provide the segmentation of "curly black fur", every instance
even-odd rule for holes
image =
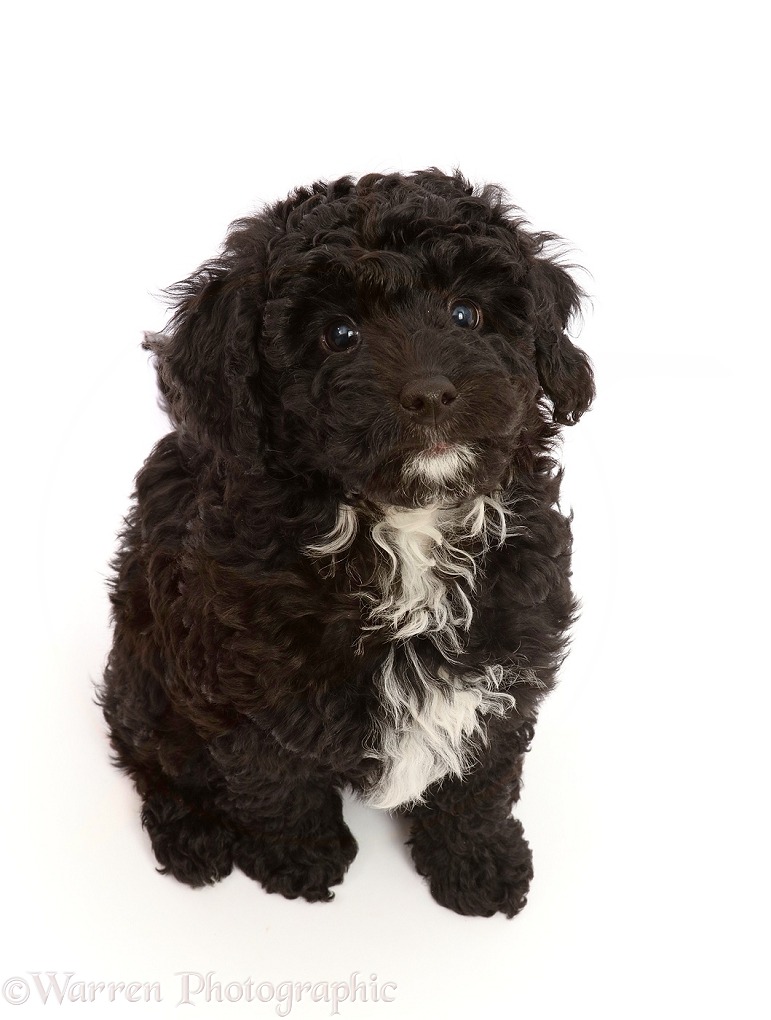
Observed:
[[[510,817],[540,700],[553,687],[576,606],[569,585],[570,521],[556,508],[560,477],[552,453],[560,425],[577,422],[594,397],[590,364],[564,332],[582,297],[570,274],[545,253],[554,236],[531,232],[495,186],[474,190],[462,176],[429,171],[317,183],[234,225],[221,254],[171,290],[176,308],[166,332],[147,336],[174,431],[159,442],[137,477],[135,500],[123,530],[111,591],[115,633],[100,695],[118,765],[132,776],[143,802],[142,818],[163,871],[193,886],[216,882],[237,866],[272,892],[328,900],[356,854],[356,844],[342,817],[340,788],[404,798],[396,807],[412,819],[412,856],[438,902],[464,914],[513,916],[523,906],[533,870],[520,824]],[[386,532],[396,542],[423,512],[429,530],[408,547],[421,559],[417,584],[429,603],[422,616],[408,603],[406,565],[375,539]],[[329,323],[348,323],[356,344],[340,352],[329,346]],[[450,316],[454,301],[479,308],[482,320],[471,329]],[[396,777],[397,766],[434,778],[424,790]],[[440,745],[422,745],[417,717],[429,719]],[[451,749],[450,730],[465,710],[465,729]],[[475,529],[467,523],[475,510],[492,516]],[[414,737],[424,758],[422,773],[411,757]]]

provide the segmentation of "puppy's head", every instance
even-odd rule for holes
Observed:
[[[348,178],[299,190],[258,215],[234,223],[222,255],[171,291],[178,305],[166,333],[149,337],[146,345],[156,353],[161,387],[176,425],[224,456],[264,462],[266,470],[304,478],[348,496],[406,505],[494,491],[530,462],[528,452],[555,432],[555,424],[573,424],[589,406],[594,393],[589,359],[566,337],[566,324],[579,305],[580,291],[566,270],[543,254],[551,235],[529,233],[504,202],[500,190],[491,186],[475,191],[462,177],[430,170],[410,175],[370,175],[355,182]]]

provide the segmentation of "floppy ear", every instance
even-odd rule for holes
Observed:
[[[595,395],[594,378],[590,360],[585,353],[572,343],[565,331],[571,315],[579,309],[582,292],[566,270],[549,258],[534,258],[527,278],[533,300],[534,333],[537,369],[542,388],[552,402],[554,421],[566,425],[575,424],[589,407]]]
[[[258,288],[229,265],[224,258],[203,266],[188,279],[169,288],[167,292],[176,303],[176,309],[164,333],[146,334],[143,346],[154,353],[160,389],[169,415],[180,431],[190,433],[199,444],[213,447],[221,452],[259,453],[262,417],[257,385],[258,365],[257,343],[261,326],[262,303],[257,293]]]

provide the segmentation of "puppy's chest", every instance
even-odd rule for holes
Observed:
[[[510,709],[513,699],[501,689],[504,670],[488,663],[477,668],[459,664],[474,616],[473,599],[487,545],[484,516],[466,514],[463,518],[434,507],[412,510],[390,507],[372,528],[371,540],[379,551],[379,566],[374,579],[375,595],[368,595],[362,641],[375,634],[389,643],[374,677],[377,702],[369,751],[379,764],[376,780],[366,794],[373,807],[390,808],[420,800],[426,788],[449,774],[463,776],[470,766],[476,746],[484,737],[485,716]]]
[[[471,597],[475,584],[481,550],[468,549],[462,539],[456,539],[450,529],[454,521],[438,507],[412,509],[388,508],[382,519],[372,527],[371,542],[380,551],[379,564],[374,577],[375,597],[370,595],[365,632],[385,631],[395,643],[418,637],[428,637],[436,646],[450,655],[461,651],[464,631],[469,630],[473,617]]]

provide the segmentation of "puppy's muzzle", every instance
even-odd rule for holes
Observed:
[[[452,412],[454,403],[458,396],[456,388],[446,376],[434,375],[410,381],[402,389],[400,395],[400,403],[413,422],[425,425],[436,425],[445,420]]]

